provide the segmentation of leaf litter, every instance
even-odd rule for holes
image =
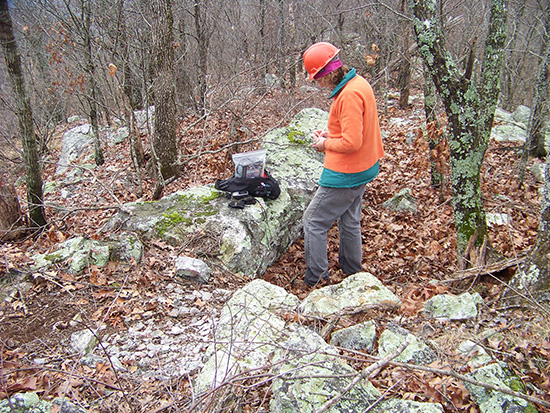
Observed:
[[[0,280],[3,298],[0,307],[0,395],[1,399],[21,391],[35,391],[45,400],[61,395],[94,411],[184,411],[193,399],[190,383],[193,373],[168,382],[160,380],[141,380],[132,374],[138,371],[137,365],[125,365],[126,371],[117,373],[108,362],[90,368],[80,363],[80,356],[66,353],[66,343],[72,332],[100,324],[106,325],[102,334],[124,331],[132,323],[152,317],[161,320],[174,311],[175,303],[154,301],[165,284],[175,280],[168,264],[174,248],[156,240],[146,243],[142,262],[88,268],[80,275],[70,275],[64,267],[37,274],[29,270],[32,254],[52,251],[57,244],[77,234],[99,239],[101,228],[121,203],[150,199],[155,185],[145,169],[140,170],[143,185],[141,198],[136,174],[131,165],[128,142],[112,147],[105,145],[105,166],[83,173],[82,179],[70,184],[70,191],[78,200],[62,197],[59,190],[46,196],[51,227],[38,237],[0,246]],[[378,178],[368,185],[363,202],[363,269],[373,274],[402,299],[403,305],[399,311],[382,310],[349,315],[337,321],[336,329],[374,318],[381,330],[388,322],[397,323],[415,334],[433,341],[439,358],[435,367],[466,373],[468,369],[456,352],[457,345],[466,339],[479,340],[479,333],[491,327],[496,334],[479,343],[516,373],[528,393],[549,400],[550,382],[550,322],[547,314],[526,308],[502,308],[499,297],[507,278],[479,277],[447,282],[456,278],[456,244],[445,146],[440,146],[434,155],[447,180],[440,189],[431,187],[429,149],[421,127],[423,115],[418,103],[404,110],[391,103],[380,116],[382,128],[387,132],[384,142],[386,152]],[[165,194],[230,176],[232,152],[257,149],[254,138],[281,124],[281,119],[290,118],[283,107],[293,107],[295,112],[310,105],[328,109],[326,99],[272,92],[243,120],[230,111],[217,113],[200,122],[193,116],[184,117],[181,129],[181,177],[165,187]],[[510,215],[510,224],[489,227],[490,242],[503,257],[514,258],[528,250],[536,239],[540,206],[539,185],[530,174],[522,190],[517,185],[520,146],[490,142],[481,177],[486,211]],[[388,397],[441,403],[446,411],[478,412],[462,381],[430,372],[409,370],[388,366],[370,380]],[[437,294],[479,291],[485,302],[478,319],[456,324],[424,319],[421,312],[425,301]],[[308,292],[302,284],[305,269],[303,239],[298,239],[266,272],[262,278],[304,299]],[[237,387],[243,412],[267,411],[271,386],[243,382],[243,387]],[[223,289],[233,292],[247,282],[245,277],[216,268],[210,285],[200,287],[184,282],[186,291]],[[381,205],[404,188],[410,188],[418,206],[416,214],[390,212]],[[338,234],[335,227],[329,231],[328,248],[332,284],[345,278],[337,268]],[[224,302],[196,297],[190,303],[200,315],[219,309]],[[358,370],[370,362],[368,355],[346,354]],[[45,181],[53,180],[55,164],[44,164]],[[306,323],[298,314],[285,314],[286,321]],[[400,117],[412,121],[404,126],[391,121]],[[18,287],[5,295],[6,286],[16,283]],[[185,246],[185,252],[194,255],[193,244]],[[24,187],[17,189],[24,200]]]

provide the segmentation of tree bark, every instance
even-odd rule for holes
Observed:
[[[132,110],[143,110],[143,103],[140,86],[140,81],[133,71],[130,62],[130,50],[129,37],[124,8],[124,0],[119,0],[118,10],[119,16],[119,23],[118,27],[120,32],[120,48],[122,52],[122,64],[123,68],[122,72],[123,78],[123,87],[124,93],[128,98]]]
[[[203,116],[206,112],[207,75],[208,69],[208,60],[207,60],[209,44],[209,39],[206,26],[206,12],[204,9],[206,6],[198,1],[194,3],[194,19],[198,45],[199,59],[198,102],[199,111]]]
[[[399,67],[398,84],[399,82],[400,95],[399,104],[401,108],[406,108],[409,106],[410,86],[411,71],[410,54],[408,53],[409,47],[410,28],[406,21],[402,21],[402,42],[403,47],[401,59]],[[401,0],[401,5],[400,12],[404,15],[406,11],[406,0]]]
[[[153,30],[153,53],[152,72],[154,76],[153,83],[153,88],[155,107],[155,123],[153,141],[153,149],[159,172],[157,185],[164,186],[164,181],[176,175],[177,171],[175,165],[177,158],[176,134],[177,130],[175,94],[173,23],[171,0],[154,0],[149,3],[154,17]],[[161,194],[155,191],[158,198]]]
[[[82,0],[82,9],[84,20],[83,32],[84,38],[85,70],[88,82],[88,92],[87,99],[89,106],[89,115],[93,136],[94,138],[95,160],[96,165],[102,165],[104,162],[104,158],[99,135],[98,117],[97,110],[97,95],[98,97],[95,75],[95,65],[92,54],[91,16],[91,11],[90,0]]]
[[[441,189],[441,198],[443,198],[443,189],[445,174],[438,165],[438,160],[433,156],[437,151],[439,145],[443,144],[444,134],[436,133],[432,133],[439,130],[440,124],[437,115],[437,98],[436,89],[430,74],[425,64],[423,64],[424,70],[424,84],[423,88],[424,92],[424,108],[426,120],[426,137],[429,147],[430,152],[431,178],[431,183],[432,187]]]
[[[260,0],[260,26],[259,30],[260,38],[260,56],[262,68],[262,75],[261,82],[264,82],[265,76],[268,72],[267,67],[266,39],[265,31],[266,27],[265,19],[266,13],[266,0]]]
[[[286,89],[285,74],[286,51],[285,42],[285,34],[286,28],[284,16],[284,8],[285,0],[278,0],[279,20],[279,71],[280,85],[282,89]]]
[[[143,108],[142,97],[140,92],[139,83],[133,74],[131,69],[127,26],[124,14],[124,0],[119,0],[119,28],[121,41],[122,59],[121,63],[123,67],[122,73],[123,79],[122,83],[123,95],[122,97],[124,104],[126,115],[129,125],[129,131],[131,146],[136,164],[136,172],[139,176],[139,167],[144,163],[145,159],[144,151],[141,136],[137,127],[134,114],[134,110],[139,110]]]
[[[545,30],[543,34],[543,44],[541,48],[541,60],[538,67],[537,75],[537,79],[534,90],[534,96],[525,151],[531,156],[540,158],[544,158],[547,154],[545,146],[546,129],[549,112],[550,73],[550,1],[547,0],[545,6]]]
[[[289,11],[289,29],[290,37],[289,42],[292,52],[290,56],[291,62],[289,70],[289,84],[292,91],[296,88],[297,65],[299,60],[294,52],[297,50],[296,39],[296,31],[294,9],[294,2],[295,1],[291,0],[288,7]]]
[[[35,228],[43,227],[47,224],[43,200],[43,185],[37,147],[37,143],[29,97],[26,92],[20,57],[14,33],[7,0],[0,0],[0,41],[4,56],[9,78],[12,86],[19,127],[19,131],[21,135],[24,161],[26,172],[27,198],[30,221],[30,227]]]
[[[505,44],[506,12],[507,0],[491,0],[491,13],[479,85],[461,75],[445,46],[445,40],[436,16],[436,2],[432,0],[411,0],[414,17],[414,26],[420,52],[442,100],[448,117],[450,136],[450,158],[454,216],[457,235],[457,245],[459,261],[466,265],[466,252],[469,241],[475,239],[475,246],[481,247],[487,243],[487,227],[485,213],[482,203],[480,176],[481,165],[487,148],[499,94],[499,83],[502,65],[502,56]]]

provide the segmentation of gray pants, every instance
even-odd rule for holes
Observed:
[[[352,188],[335,188],[319,187],[313,199],[304,214],[303,222],[305,241],[305,258],[307,267],[305,277],[306,284],[312,286],[322,279],[329,279],[327,252],[327,233],[337,219],[340,240],[339,251],[339,266],[345,274],[353,274],[361,271],[362,251],[361,224],[361,210],[362,198],[366,184]]]

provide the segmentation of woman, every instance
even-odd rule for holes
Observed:
[[[379,169],[379,160],[384,154],[374,93],[369,83],[353,69],[343,65],[338,56],[339,49],[329,43],[321,42],[312,45],[303,53],[303,59],[310,81],[314,79],[323,87],[330,88],[332,92],[329,98],[334,99],[331,105],[328,121],[328,131],[322,130],[315,131],[312,147],[325,152],[324,167],[316,194],[304,214],[304,226],[306,266],[305,282],[309,288],[320,282],[329,280],[327,252],[327,232],[337,220],[340,238],[339,253],[339,264],[344,274],[353,274],[362,271],[361,206],[366,184],[377,176]]]

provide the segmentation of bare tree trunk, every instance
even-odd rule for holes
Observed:
[[[66,119],[65,107],[62,103],[61,97],[57,85],[53,85],[48,59],[45,53],[46,46],[44,40],[42,31],[33,36],[31,42],[36,58],[39,76],[42,83],[41,87],[35,87],[34,94],[41,95],[44,102],[45,110],[42,116],[45,117],[41,121],[39,136],[39,149],[41,155],[49,152],[48,145],[56,126]]]
[[[206,12],[204,9],[205,5],[198,1],[194,3],[194,15],[195,27],[197,35],[199,58],[199,84],[198,88],[199,110],[203,116],[206,112],[207,75],[208,67],[207,54],[208,56],[209,40],[206,25]]]
[[[128,31],[126,23],[126,19],[124,9],[124,0],[119,0],[119,16],[120,46],[122,53],[122,62],[123,68],[122,72],[123,76],[123,81],[122,81],[124,93],[128,98],[132,110],[139,110],[143,109],[143,103],[141,94],[140,83],[141,83],[132,71],[130,61],[130,46],[128,36]]]
[[[263,68],[263,75],[261,80],[263,83],[266,73],[267,75],[267,67],[266,44],[265,26],[266,4],[266,0],[260,0],[260,43],[260,52],[261,64]]]
[[[82,0],[82,8],[84,20],[84,27],[83,34],[84,38],[85,70],[88,81],[88,93],[87,98],[89,106],[89,116],[94,138],[95,158],[96,165],[102,165],[104,162],[104,158],[99,135],[98,117],[97,108],[97,87],[95,77],[95,63],[93,62],[92,51],[91,18],[90,0]]]
[[[296,68],[298,60],[295,54],[296,49],[297,51],[296,38],[295,16],[294,13],[294,4],[293,0],[290,0],[289,7],[289,11],[290,37],[289,41],[292,52],[290,56],[291,61],[290,72],[290,89],[295,91],[296,85],[296,78],[297,72]]]
[[[399,67],[399,73],[398,80],[400,91],[400,96],[399,103],[401,108],[405,108],[409,106],[410,87],[411,69],[409,46],[410,29],[408,23],[404,21],[402,23],[402,34],[403,48],[401,60]],[[406,8],[406,0],[401,0],[401,13],[405,16]]]
[[[175,164],[177,159],[176,133],[177,133],[175,96],[173,23],[171,0],[154,0],[149,3],[154,17],[153,31],[152,72],[154,76],[153,83],[153,88],[155,107],[155,120],[153,142],[152,146],[156,160],[159,174],[155,191],[154,198],[159,198],[166,180],[176,175],[177,171]]]
[[[119,0],[119,28],[121,41],[123,74],[122,88],[124,92],[122,96],[127,117],[132,150],[136,165],[136,171],[139,177],[139,166],[143,164],[145,160],[143,145],[141,137],[137,127],[135,118],[134,111],[143,108],[141,93],[140,94],[139,82],[132,73],[129,60],[130,58],[128,36],[124,13],[124,0]]]
[[[426,119],[427,133],[427,140],[430,152],[431,178],[431,185],[435,188],[441,188],[440,196],[442,201],[444,197],[444,190],[443,186],[445,177],[444,173],[438,165],[438,159],[436,159],[434,155],[438,152],[438,148],[444,143],[444,134],[438,133],[440,126],[437,114],[437,95],[435,86],[426,65],[423,63],[424,71],[424,107]]]
[[[12,21],[9,12],[7,0],[0,0],[0,41],[4,56],[9,79],[12,85],[19,126],[22,142],[24,163],[26,171],[27,199],[31,228],[45,227],[46,223],[45,210],[43,202],[43,184],[37,148],[37,141],[33,121],[32,112],[29,99],[26,93],[20,57],[13,31]]]
[[[527,137],[525,152],[532,156],[540,158],[544,158],[547,154],[545,146],[545,135],[549,110],[550,74],[550,1],[547,0],[545,6],[545,31],[543,34],[543,44],[541,48],[541,60],[538,67],[537,76],[537,80],[535,86],[533,104],[529,126],[528,139]]]
[[[471,261],[482,259],[488,242],[486,218],[482,202],[480,175],[481,167],[488,144],[499,93],[499,86],[505,41],[506,15],[507,0],[491,0],[491,13],[479,86],[474,82],[460,73],[446,49],[445,42],[436,13],[434,2],[425,0],[411,0],[414,18],[415,31],[420,52],[442,99],[448,118],[450,133],[451,176],[453,193],[453,205],[457,238],[458,256],[462,266],[477,264]],[[479,249],[477,256],[475,247]]]
[[[285,66],[286,58],[285,35],[285,29],[286,31],[284,16],[284,6],[285,0],[278,0],[279,18],[279,70],[280,84],[282,89],[285,89]]]
[[[521,36],[520,30],[518,28],[519,21],[521,20],[526,10],[526,2],[520,2],[522,1],[514,3],[520,8],[516,12],[516,18],[513,25],[513,28],[509,34],[509,38],[507,50],[505,51],[502,88],[502,107],[507,110],[513,110],[514,103],[516,90],[516,86],[514,79],[518,77],[518,60],[514,53],[517,48],[518,40]]]

